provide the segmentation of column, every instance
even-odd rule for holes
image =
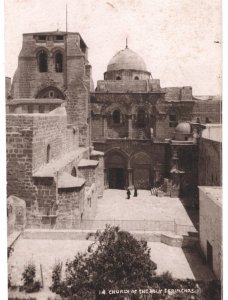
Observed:
[[[106,168],[104,168],[104,187],[105,189],[109,187],[108,178],[108,169]]]
[[[133,175],[132,177],[133,169],[132,168],[128,168],[128,185],[130,188],[133,184]]]
[[[107,117],[105,114],[103,117],[103,137],[106,139],[108,135],[107,132]]]
[[[132,115],[128,116],[130,115],[126,116],[128,117],[128,138],[131,139],[132,139]]]

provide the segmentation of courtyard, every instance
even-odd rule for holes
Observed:
[[[78,251],[82,252],[86,251],[91,242],[86,240],[67,240],[23,239],[21,236],[17,242],[16,242],[14,250],[9,260],[9,272],[12,278],[12,284],[17,285],[22,285],[21,279],[24,266],[30,262],[35,263],[37,272],[37,279],[41,279],[40,265],[42,268],[44,287],[41,292],[33,295],[40,299],[45,299],[41,297],[51,296],[52,294],[49,289],[51,282],[51,278],[53,265],[57,262],[63,262],[63,267],[67,260],[72,260]],[[193,250],[169,246],[162,243],[155,242],[151,243],[149,241],[148,245],[151,250],[151,258],[157,265],[157,273],[158,275],[166,271],[172,272],[173,277],[182,279],[186,278],[200,280],[210,280],[215,278],[207,266],[203,264],[201,259],[197,252]],[[18,292],[11,291],[11,296],[16,296]]]
[[[176,225],[185,226],[196,232],[198,215],[198,211],[195,209],[191,209],[191,214],[179,198],[161,197],[157,197],[151,194],[150,190],[138,190],[138,197],[133,197],[134,192],[132,189],[130,199],[127,199],[126,190],[109,189],[104,191],[103,198],[99,199],[95,219],[95,224],[102,220],[107,221],[112,221],[110,223],[117,225],[122,224],[130,230],[136,228],[136,229],[149,230],[155,228],[156,231],[159,231],[159,227],[161,227],[161,231],[167,231],[166,227],[170,227],[175,220]],[[195,218],[191,218],[193,214]],[[140,229],[140,224],[142,225]]]

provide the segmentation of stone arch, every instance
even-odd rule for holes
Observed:
[[[132,168],[133,179],[133,183],[137,188],[142,189],[149,189],[151,186],[152,181],[153,183],[153,176],[151,166],[151,158],[149,154],[145,152],[139,151],[141,152],[134,153],[131,158],[130,162],[131,170]]]
[[[49,52],[46,48],[42,47],[43,48],[38,48],[36,52],[37,62],[38,71],[41,73],[48,72],[48,62]]]
[[[128,184],[128,180],[127,175],[129,159],[127,154],[122,151],[118,149],[113,149],[106,153],[105,156],[105,175],[108,187],[110,188],[119,189],[124,189]]]
[[[36,98],[46,98],[48,99],[53,98],[57,98],[65,100],[65,94],[59,89],[53,86],[48,86],[46,87],[45,87],[41,89],[37,92]]]

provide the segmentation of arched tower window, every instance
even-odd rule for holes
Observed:
[[[59,73],[62,73],[63,71],[63,56],[61,52],[57,52],[55,55],[55,71]]]
[[[122,77],[118,76],[117,75],[116,80],[121,80],[121,78]]]
[[[46,159],[46,163],[49,163],[50,159],[50,153],[51,149],[49,144],[47,147],[47,152],[46,156],[47,154]]]
[[[74,178],[75,177],[77,176],[77,172],[75,167],[74,166],[71,172],[71,174]]]
[[[38,62],[39,72],[47,72],[48,70],[48,58],[47,54],[43,49],[39,54],[38,58]]]
[[[135,80],[139,80],[139,77],[137,76],[134,77]]]
[[[137,119],[138,126],[142,128],[143,127],[145,127],[146,121],[145,111],[143,109],[139,109]]]
[[[119,110],[115,110],[113,113],[112,117],[113,119],[113,123],[118,124],[120,123],[120,118],[121,120],[120,116],[121,118],[120,113],[120,111]]]

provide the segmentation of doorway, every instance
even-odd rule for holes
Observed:
[[[109,188],[112,189],[124,189],[125,185],[125,175],[124,168],[109,168],[108,180],[109,184]]]
[[[207,262],[209,266],[211,269],[212,271],[213,269],[213,248],[211,244],[207,241]]]

